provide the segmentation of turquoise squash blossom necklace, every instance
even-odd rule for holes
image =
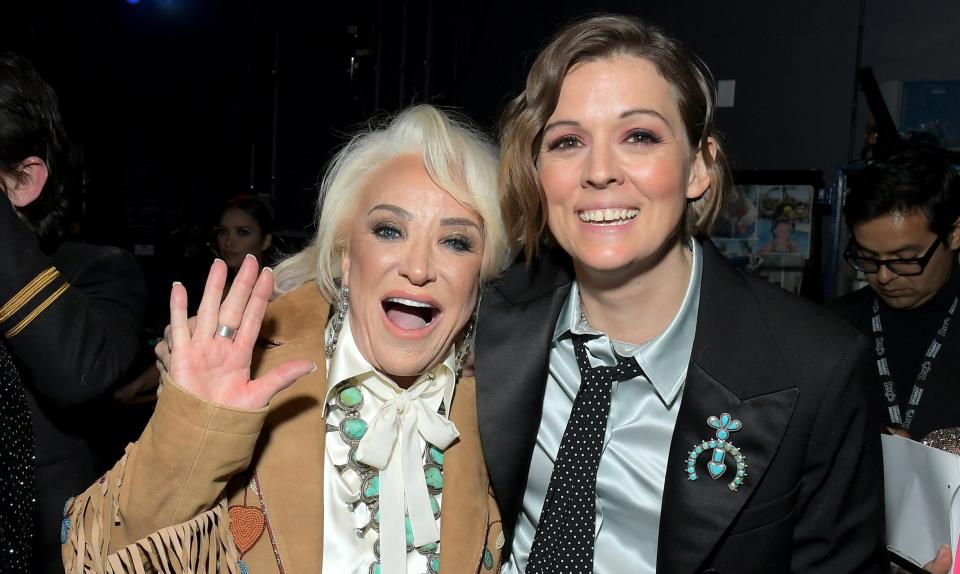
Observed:
[[[352,514],[361,503],[367,507],[369,519],[366,525],[355,530],[358,537],[364,538],[371,529],[379,534],[380,516],[380,476],[378,470],[357,460],[357,449],[368,428],[368,423],[361,418],[359,412],[365,400],[360,387],[347,381],[336,389],[331,407],[341,410],[345,415],[338,425],[327,424],[327,432],[336,432],[349,448],[346,464],[334,465],[339,473],[354,471],[360,479],[361,485],[355,501],[347,503],[347,508]],[[443,492],[443,451],[432,444],[426,443],[423,471],[435,520],[440,518],[440,502],[437,497]],[[427,574],[438,574],[440,565],[439,552],[439,543],[435,542],[415,547],[411,522],[408,515],[405,521],[406,549],[408,553],[416,552],[426,557]],[[381,574],[379,537],[374,543],[373,550],[375,560],[369,567],[368,574]],[[442,403],[437,411],[442,415],[446,414]]]

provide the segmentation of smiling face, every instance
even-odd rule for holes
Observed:
[[[922,257],[938,237],[930,228],[929,221],[921,211],[916,210],[906,213],[894,212],[853,226],[852,231],[860,255],[876,259],[909,258]],[[865,274],[868,284],[888,306],[899,309],[911,309],[929,301],[947,281],[953,268],[957,250],[960,246],[960,228],[955,226],[942,245],[938,246],[921,274],[913,276],[902,276],[892,272],[885,266],[881,266],[877,273]]]
[[[572,256],[579,272],[583,270],[604,273],[643,268],[672,245],[689,199],[700,197],[709,185],[709,176],[700,156],[691,153],[674,90],[650,61],[630,55],[587,62],[573,68],[564,79],[556,108],[547,122],[538,159],[538,172],[546,197],[549,230],[562,248]]]
[[[371,174],[364,186],[348,231],[348,246],[343,255],[341,267],[343,283],[349,287],[351,329],[360,352],[376,368],[404,386],[443,360],[470,318],[476,304],[483,251],[483,223],[475,212],[459,203],[431,180],[420,156],[411,154],[392,158]]]

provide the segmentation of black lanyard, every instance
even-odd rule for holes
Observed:
[[[933,365],[944,343],[952,318],[955,313],[960,302],[960,297],[955,297],[933,339],[928,347],[915,380],[909,399],[905,415],[901,418],[900,407],[887,360],[882,327],[879,311],[880,307],[879,300],[875,298],[873,304],[872,330],[877,361],[877,368],[882,382],[888,409],[889,419],[892,424],[897,425],[908,431],[915,417],[917,408],[924,391],[924,386],[932,370]]]

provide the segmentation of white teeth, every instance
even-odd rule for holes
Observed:
[[[606,209],[588,210],[578,212],[578,216],[582,222],[597,222],[612,223],[616,222],[623,223],[635,217],[639,214],[639,210],[622,208],[610,208]]]
[[[387,301],[404,305],[412,307],[425,308],[433,308],[433,305],[426,303],[403,298],[392,297],[385,300]]]

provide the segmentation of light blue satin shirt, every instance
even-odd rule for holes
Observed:
[[[693,263],[687,290],[679,311],[665,331],[644,345],[632,345],[611,340],[582,321],[578,285],[574,283],[558,318],[550,353],[543,411],[509,561],[502,572],[509,574],[524,573],[560,443],[581,381],[570,333],[601,335],[586,344],[592,366],[616,364],[614,352],[624,356],[634,356],[645,374],[626,381],[613,383],[611,408],[599,467],[596,491],[595,572],[655,573],[661,507],[668,456],[694,340],[698,315],[702,266],[701,247],[692,240]]]

